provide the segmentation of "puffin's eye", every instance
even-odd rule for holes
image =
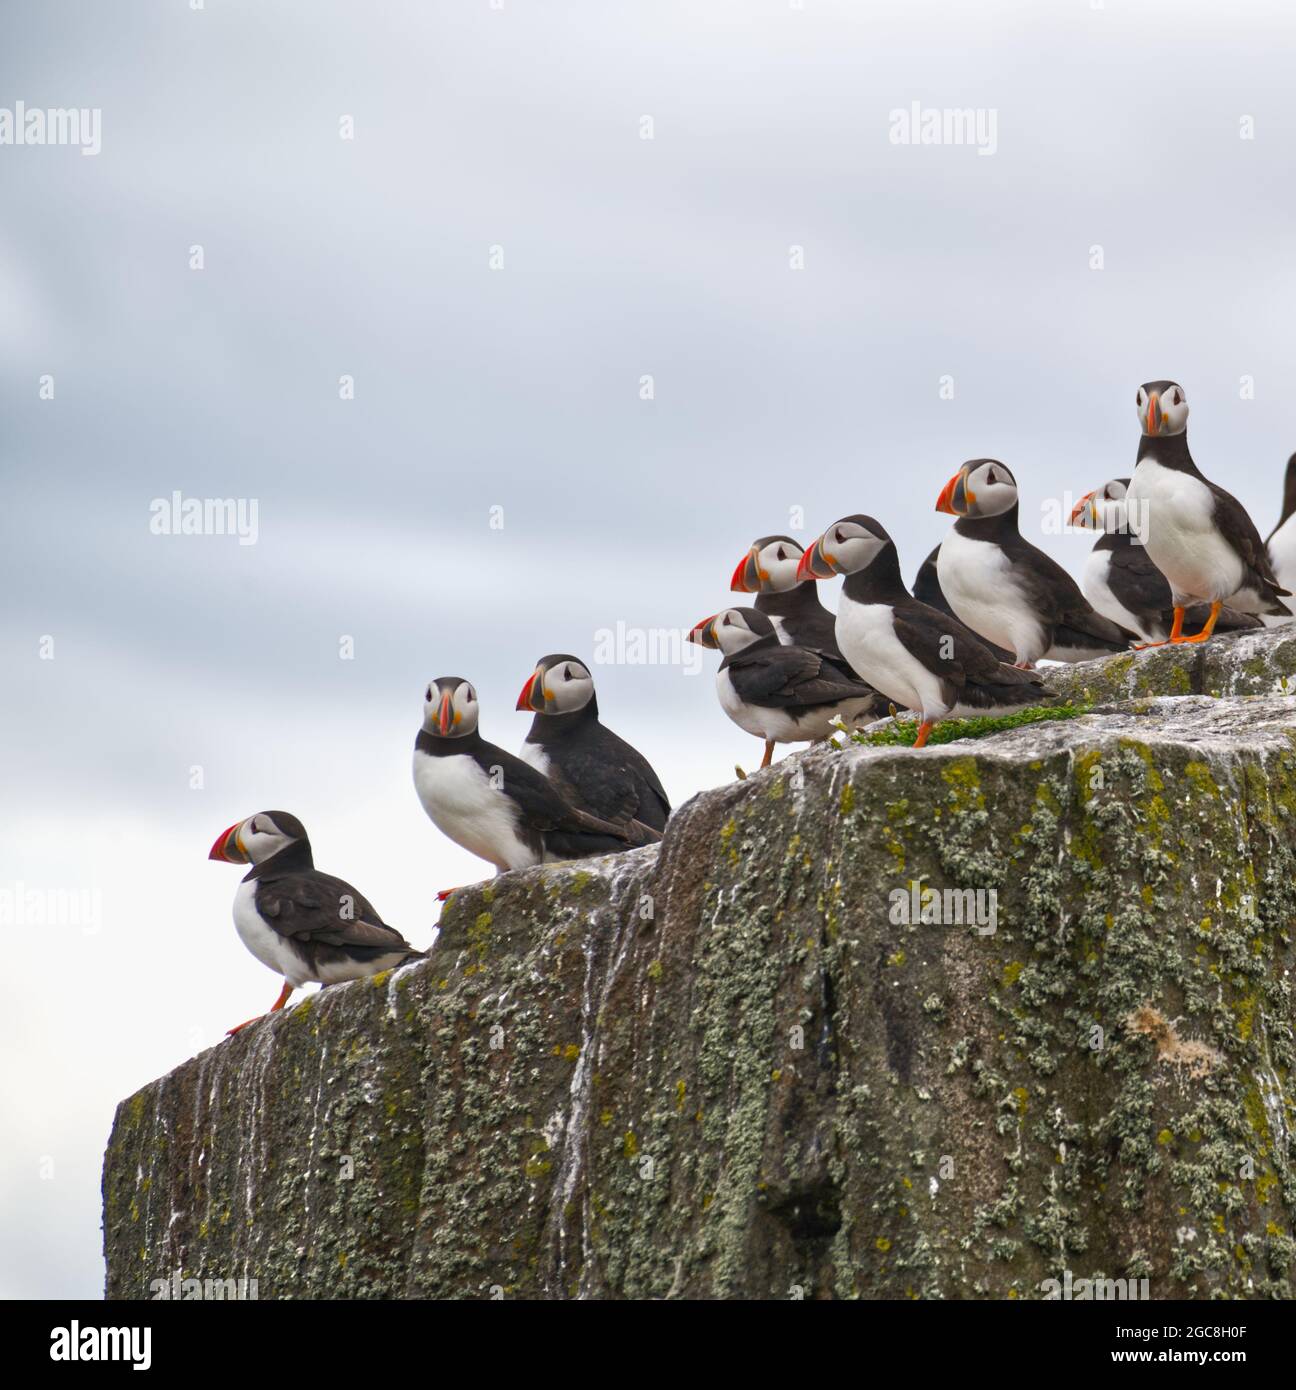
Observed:
[[[1141,387],[1136,394],[1136,405],[1142,405],[1144,398],[1144,392]]]
[[[787,558],[784,548],[780,545],[776,552],[776,557],[780,562]]]
[[[474,703],[476,698],[475,693],[471,687],[467,687],[465,694],[465,703]]]
[[[564,667],[564,681],[570,681],[572,678],[572,674],[570,665]]]
[[[730,615],[726,613],[722,625],[726,626],[731,625],[731,619]]]
[[[834,538],[837,543],[840,544],[844,543],[845,538],[839,527],[834,533]]]
[[[1181,403],[1182,399],[1182,395],[1177,387],[1172,394],[1172,404],[1177,405]]]
[[[426,701],[430,702],[433,698],[433,693],[430,684],[427,688],[425,696]]]

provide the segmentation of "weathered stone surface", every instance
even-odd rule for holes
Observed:
[[[1047,666],[1048,685],[1057,692],[1058,701],[1104,705],[1151,696],[1201,694],[1216,696],[1296,694],[1296,624],[1232,636],[1222,636],[1203,644],[1167,646],[1069,666]]]
[[[660,846],[612,859],[514,874],[456,895],[431,960],[374,982],[334,988],[200,1056],[121,1104],[108,1148],[104,1184],[109,1296],[146,1296],[155,1277],[257,1278],[261,1296],[560,1297],[1039,1297],[1048,1277],[1148,1277],[1151,1296],[1292,1296],[1294,1253],[1292,924],[1296,913],[1296,699],[1163,698],[933,749],[817,749],[687,803]],[[899,920],[913,883],[997,893],[995,930]],[[1232,664],[1208,652],[1209,679],[1245,684],[1246,637]]]

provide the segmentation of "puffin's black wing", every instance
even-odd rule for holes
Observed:
[[[735,691],[745,703],[766,708],[795,708],[834,704],[851,698],[867,698],[876,694],[870,686],[844,679],[821,653],[800,646],[772,645],[746,658],[724,663]]]
[[[1137,640],[1138,635],[1111,621],[1093,608],[1072,576],[1046,553],[1017,535],[1003,546],[1012,563],[1014,579],[1023,586],[1031,606],[1054,629],[1052,645],[1084,645],[1092,643],[1121,651]]]
[[[494,745],[484,743],[477,754],[490,772],[498,771],[501,790],[517,805],[529,827],[546,835],[547,843],[551,832],[580,832],[608,837],[617,842],[612,848],[622,848],[627,843],[648,843],[632,825],[601,819],[574,806],[544,774],[521,759]]]
[[[410,946],[397,930],[385,924],[370,903],[348,883],[316,870],[300,870],[257,880],[256,909],[277,934],[290,939],[302,949],[323,946],[340,947],[345,954],[360,961],[371,960],[398,951],[417,958],[425,954]]]
[[[642,754],[595,718],[576,736],[546,745],[550,761],[548,773],[573,802],[615,822],[637,820],[657,831],[663,830],[670,813],[670,803],[654,770]]]
[[[1170,585],[1163,574],[1154,565],[1143,546],[1134,543],[1110,549],[1108,584],[1113,594],[1123,606],[1142,617],[1158,615],[1170,609],[1172,602]]]
[[[897,638],[919,662],[949,686],[953,694],[967,702],[991,705],[1001,699],[1042,697],[1051,694],[1039,674],[1001,663],[987,644],[972,636],[963,624],[915,600],[893,607],[893,624]]]
[[[1292,592],[1280,587],[1257,529],[1246,510],[1231,494],[1206,480],[1215,500],[1214,519],[1218,529],[1226,541],[1233,547],[1245,564],[1254,572],[1256,587],[1271,590],[1274,595],[1287,596]]]

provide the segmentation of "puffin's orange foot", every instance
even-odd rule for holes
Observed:
[[[438,891],[436,895],[436,901],[444,903],[451,897],[453,893],[460,891],[461,886],[457,886],[453,888]]]
[[[1203,631],[1191,636],[1182,636],[1171,639],[1175,645],[1204,643],[1213,635],[1209,632]]]
[[[918,725],[917,735],[913,747],[916,749],[925,747],[931,732],[934,726],[935,721],[924,720]]]
[[[275,1012],[283,1009],[293,990],[291,983],[285,980],[279,996],[268,1012]],[[265,1015],[260,1015],[249,1019],[227,1031],[227,1036],[233,1036]]]
[[[1170,639],[1166,639],[1161,641],[1141,643],[1134,644],[1133,650],[1138,651],[1142,651],[1161,647],[1169,644]]]

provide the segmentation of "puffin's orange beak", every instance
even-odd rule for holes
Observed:
[[[1075,505],[1069,517],[1068,524],[1087,528],[1093,525],[1095,518],[1093,500],[1097,494],[1097,489],[1084,495]]]
[[[240,821],[229,827],[218,836],[212,847],[208,857],[212,860],[236,863],[250,863],[247,856],[238,843],[237,834],[243,822]]]
[[[824,547],[825,536],[821,535],[808,547],[804,550],[798,563],[796,577],[799,582],[832,578],[836,574],[835,559]]]
[[[543,695],[540,706],[533,703],[533,693],[536,683],[540,676],[540,671],[537,669],[526,682],[518,698],[515,709],[520,710],[541,710],[543,706]]]
[[[1155,437],[1158,433],[1161,420],[1161,413],[1158,393],[1152,392],[1149,397],[1145,431],[1150,436]]]
[[[941,491],[936,504],[936,511],[958,516],[966,515],[969,506],[975,503],[975,496],[966,489],[966,469],[961,469],[947,483]]]
[[[450,730],[452,722],[452,693],[448,691],[443,693],[438,712],[438,726],[441,736],[447,736]]]
[[[745,557],[740,561],[733,574],[730,587],[731,591],[747,593],[759,592],[761,581],[768,576],[762,574],[759,567],[759,550],[754,544]]]
[[[718,643],[715,638],[714,623],[718,614],[709,617],[697,623],[690,631],[687,638],[689,642],[713,649],[718,648]]]

